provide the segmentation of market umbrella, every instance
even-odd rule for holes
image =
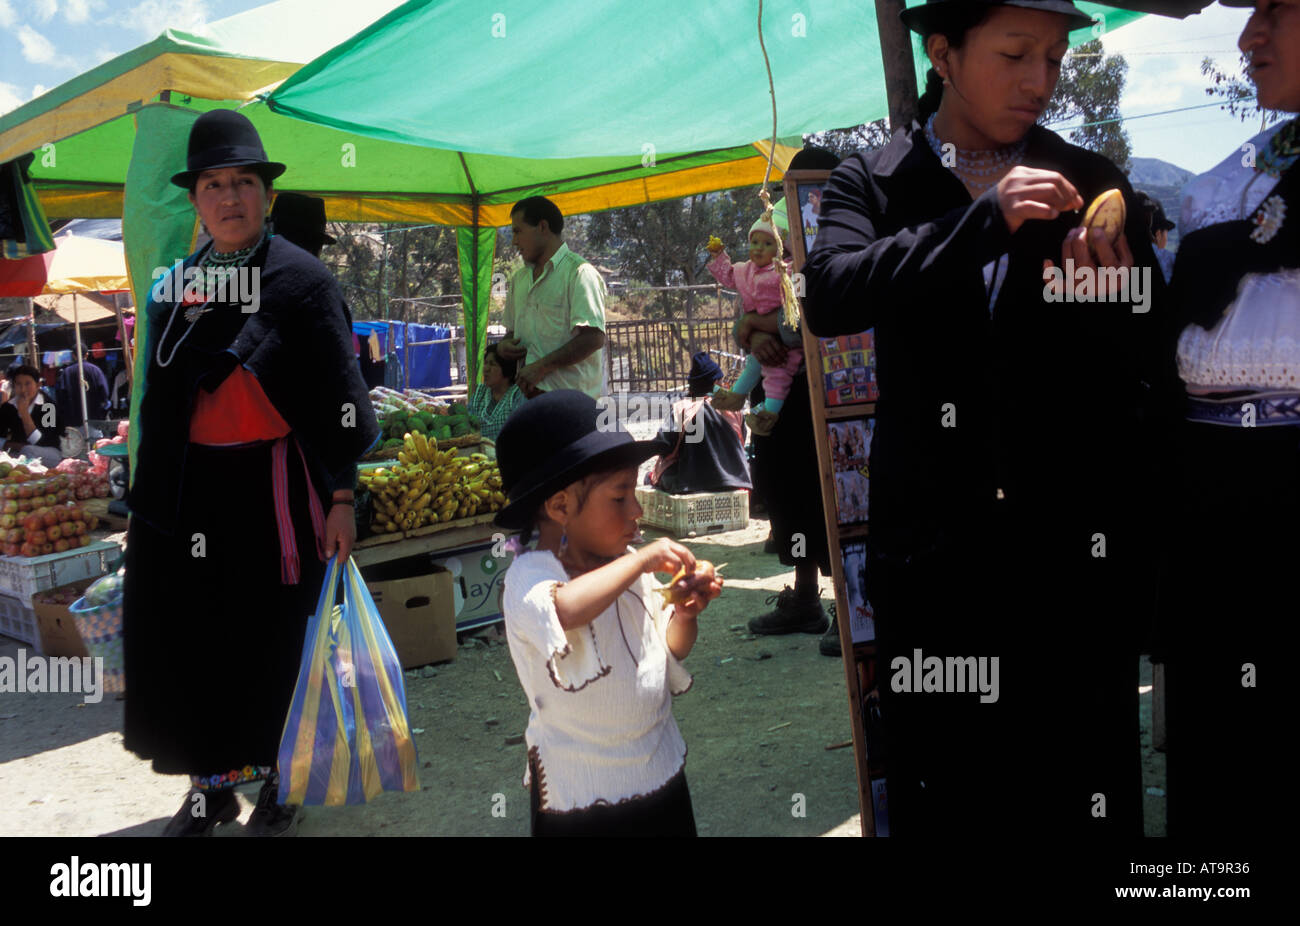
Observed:
[[[112,292],[130,289],[122,242],[68,235],[54,237],[55,249],[19,260],[0,260],[0,297],[30,297],[43,293]]]

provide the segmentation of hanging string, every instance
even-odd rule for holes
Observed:
[[[792,329],[799,325],[799,310],[793,287],[785,261],[782,237],[773,220],[773,205],[767,189],[772,171],[777,142],[778,120],[773,76],[763,36],[763,0],[758,1],[758,37],[767,75],[772,108],[772,133],[765,173],[759,196],[764,208],[761,220],[773,228],[777,245],[776,268],[780,277],[785,323]],[[787,205],[787,217],[790,213],[789,203]],[[788,217],[787,225],[791,224]]]

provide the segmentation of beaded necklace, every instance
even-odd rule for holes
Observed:
[[[199,258],[196,265],[203,271],[210,269],[230,273],[246,265],[248,261],[264,242],[266,238],[265,227],[260,237],[253,245],[233,252],[220,253],[210,246]],[[179,302],[171,314],[160,338],[156,352],[156,359],[160,368],[165,368],[172,363],[179,348],[201,316],[212,310],[210,296],[203,304],[188,307],[183,314],[190,325],[180,337],[165,360],[163,358],[163,346],[180,307]]]
[[[943,145],[933,128],[936,114],[930,115],[925,124],[925,134],[931,148],[939,159],[965,184],[984,191],[993,185],[1007,166],[1021,163],[1027,150],[1027,140],[1023,139],[1012,145],[1003,148],[969,152],[964,152],[953,145],[949,152],[943,151]],[[945,162],[955,153],[955,163],[950,165]]]

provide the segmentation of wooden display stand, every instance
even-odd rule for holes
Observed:
[[[879,728],[875,636],[870,604],[864,594],[866,557],[868,456],[874,421],[876,391],[873,341],[871,331],[833,338],[819,338],[802,325],[802,337],[809,384],[838,623],[849,702],[863,836],[889,835],[885,767],[873,754],[879,753],[877,734]],[[801,270],[817,233],[815,222],[820,206],[821,192],[831,173],[825,170],[798,170],[785,173],[784,182],[795,274]],[[796,276],[796,294],[804,293]]]

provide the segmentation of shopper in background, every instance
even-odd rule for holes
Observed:
[[[742,417],[739,411],[719,411],[708,399],[722,379],[722,370],[706,351],[700,351],[693,356],[688,381],[688,398],[675,402],[669,420],[654,439],[661,452],[648,476],[649,483],[670,494],[728,492],[752,487],[742,439]]]
[[[58,443],[64,426],[56,404],[40,389],[40,372],[28,365],[20,364],[11,367],[7,373],[10,395],[0,408],[0,437],[5,443],[5,450],[37,458],[47,466],[56,466],[62,458]]]
[[[514,382],[517,368],[516,361],[501,358],[498,343],[492,343],[485,348],[483,363],[483,382],[476,387],[468,402],[468,411],[471,416],[478,419],[480,435],[495,441],[502,428],[514,410],[526,400]]]

